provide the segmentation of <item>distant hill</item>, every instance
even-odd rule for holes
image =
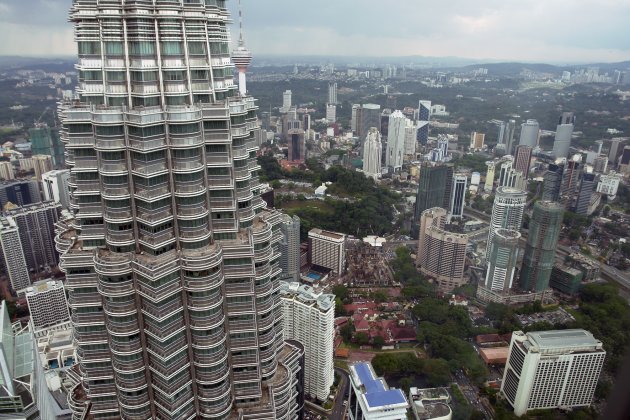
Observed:
[[[69,57],[33,57],[11,56],[0,56],[0,71],[23,69],[41,69],[51,71],[71,71],[77,58]]]

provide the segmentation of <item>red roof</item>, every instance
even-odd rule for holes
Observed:
[[[368,321],[364,319],[363,319],[355,323],[355,330],[358,331],[367,331],[370,329],[370,325]]]

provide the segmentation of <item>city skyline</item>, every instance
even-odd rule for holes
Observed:
[[[445,4],[424,5],[416,1],[404,0],[399,7],[406,11],[396,20],[382,20],[382,7],[373,0],[361,1],[360,20],[346,18],[357,14],[358,1],[349,1],[339,4],[314,7],[306,14],[292,6],[288,0],[273,0],[262,2],[243,0],[245,38],[254,57],[300,51],[298,56],[318,55],[336,57],[407,57],[416,56],[448,58],[457,57],[481,60],[511,60],[565,63],[612,62],[630,59],[630,44],[623,35],[624,23],[630,16],[630,4],[618,0],[598,4],[591,0],[573,1],[569,10],[563,2],[544,3],[539,0],[527,0],[516,5],[492,0],[487,0],[482,7],[459,0]],[[76,54],[71,28],[67,24],[67,12],[72,0],[32,0],[37,4],[0,0],[0,20],[5,28],[6,41],[0,48],[0,55],[51,56],[72,56]],[[231,1],[226,3],[233,19],[237,23],[237,2]],[[377,35],[369,29],[376,26],[383,28]],[[583,31],[584,27],[599,27],[598,31]],[[238,39],[236,35],[231,38],[233,46]],[[534,32],[530,31],[533,24],[538,29]]]

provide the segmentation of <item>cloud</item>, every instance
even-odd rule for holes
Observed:
[[[433,0],[400,0],[388,3],[381,0],[347,0],[310,2],[291,0],[242,0],[246,42],[254,55],[277,54],[288,55],[383,56],[419,55],[537,61],[570,62],[613,61],[630,59],[630,39],[626,25],[630,18],[630,0],[483,0],[474,2],[469,0],[452,0],[441,2]],[[4,38],[0,46],[0,54],[22,54],[39,55],[49,53],[73,55],[77,52],[72,40],[72,26],[66,19],[73,0],[0,0],[0,20]],[[236,22],[236,0],[228,0],[228,5]],[[239,31],[236,24],[231,31]]]

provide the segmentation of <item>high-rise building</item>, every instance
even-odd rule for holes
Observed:
[[[288,160],[291,162],[304,162],[306,159],[306,150],[305,135],[304,130],[300,129],[290,129],[287,134],[288,140]]]
[[[514,145],[514,138],[516,126],[515,120],[511,119],[506,124],[503,137],[502,142],[505,146],[506,154],[510,155],[513,153]]]
[[[20,170],[30,172],[34,172],[35,178],[39,181],[41,181],[41,177],[43,173],[53,170],[53,164],[52,157],[47,155],[35,155],[30,158],[24,158],[18,159]]]
[[[583,173],[582,178],[578,192],[575,207],[575,213],[581,215],[585,216],[589,214],[589,210],[592,196],[594,191],[596,187],[597,180],[596,179],[596,175],[592,173]]]
[[[463,216],[465,204],[465,200],[467,188],[468,178],[466,174],[458,173],[460,174],[453,174],[452,189],[450,200],[450,212],[449,214],[450,218],[462,218]]]
[[[33,180],[14,180],[0,183],[0,207],[4,207],[9,202],[19,206],[23,206],[28,204],[41,202],[40,188],[37,181]]]
[[[468,243],[468,235],[446,231],[447,211],[439,207],[426,210],[422,214],[420,220],[417,262],[423,274],[435,280],[439,290],[444,293],[449,293],[455,288],[466,283],[465,273],[466,251]]]
[[[552,154],[557,158],[568,158],[575,121],[575,116],[569,112],[564,112],[560,117],[556,131]]]
[[[566,209],[573,203],[574,197],[578,189],[583,167],[581,160],[582,160],[582,154],[576,154],[570,159],[566,160],[564,168],[560,193],[560,199]]]
[[[385,165],[394,169],[394,170],[398,170],[402,168],[404,153],[405,155],[405,136],[407,123],[407,119],[400,110],[396,110],[389,117],[387,145],[387,151]]]
[[[484,188],[485,191],[489,193],[493,191],[496,166],[496,162],[494,161],[487,161],[486,164],[488,168],[485,179]]]
[[[476,132],[471,133],[470,149],[473,151],[478,151],[483,149],[485,141],[485,134]]]
[[[604,174],[607,172],[608,166],[608,157],[605,155],[601,155],[599,156],[594,158],[593,161],[593,171],[597,173]]]
[[[71,169],[71,206],[75,216],[62,225],[56,241],[64,270],[79,364],[83,376],[71,393],[68,401],[76,418],[162,418],[166,419],[251,417],[287,419],[301,416],[303,347],[282,339],[282,307],[279,295],[279,214],[266,210],[260,192],[254,133],[256,99],[237,94],[229,50],[229,15],[224,1],[115,2],[75,1],[70,12],[78,42],[78,100],[60,104],[61,131]]]
[[[345,244],[346,236],[340,233],[332,232],[316,228],[308,232],[309,248],[308,261],[312,264],[332,271],[335,275],[342,275],[345,271]]]
[[[327,400],[334,380],[334,364],[335,308],[335,295],[318,293],[312,287],[295,282],[280,282],[281,298],[283,309],[284,338],[298,341],[303,344],[305,356],[304,385],[304,393],[323,402]]]
[[[529,230],[523,260],[519,284],[523,290],[540,292],[548,288],[549,281],[556,257],[556,250],[562,223],[564,209],[560,203],[545,201],[539,201],[535,203],[529,226]]]
[[[310,130],[311,128],[311,117],[309,113],[305,113],[302,118],[302,126],[301,128],[306,132]]]
[[[630,175],[630,146],[625,146],[619,159],[618,170],[618,171],[626,176]]]
[[[445,200],[450,200],[450,188],[447,188],[447,184],[450,184],[449,173],[452,169],[447,165],[441,164],[423,163],[420,169],[418,192],[416,199],[414,221],[418,223],[421,215],[425,210],[436,207],[443,207]]]
[[[3,161],[5,162],[0,162],[0,179],[5,180],[11,180],[15,179],[15,174],[13,164],[12,162]]]
[[[34,335],[38,337],[42,335],[46,335],[47,331],[56,327],[66,329],[70,323],[70,315],[64,287],[62,282],[48,279],[38,282],[27,288],[25,293],[30,315],[30,320]]]
[[[389,387],[383,378],[378,378],[369,362],[360,362],[354,364],[349,367],[350,373],[350,390],[348,400],[348,418],[351,420],[403,420],[408,418],[408,411],[409,405],[404,393],[399,389]]]
[[[409,155],[413,156],[416,152],[417,138],[416,140],[417,135],[418,127],[412,120],[407,119],[405,129],[404,151],[404,155]]]
[[[358,135],[359,135],[358,131],[360,130],[361,124],[361,114],[362,110],[361,105],[357,104],[353,104],[352,106],[351,115],[351,128],[352,132]]]
[[[281,112],[288,112],[292,106],[292,91],[290,90],[286,90],[283,94],[283,105],[281,109]]]
[[[57,131],[52,129],[45,124],[37,124],[37,126],[29,129],[29,135],[31,143],[31,151],[33,156],[40,155],[50,156],[52,161],[53,166],[58,167],[64,163],[64,151],[63,144],[59,139]]]
[[[364,141],[370,128],[373,127],[380,127],[380,123],[381,111],[380,105],[376,104],[372,104],[363,104],[361,110],[360,126],[360,130],[359,134],[361,141]]]
[[[377,179],[381,177],[381,153],[382,149],[381,136],[376,128],[372,127],[369,131],[364,144],[363,163],[363,171],[365,175],[374,178],[372,179]]]
[[[544,175],[542,200],[553,201],[559,202],[561,194],[561,190],[563,175],[565,167],[565,162],[556,161],[558,162],[549,165],[548,168]]]
[[[622,138],[614,138],[610,140],[610,144],[608,158],[609,162],[615,165],[621,152],[623,149],[623,142],[626,141]]]
[[[533,150],[538,144],[540,134],[540,130],[539,123],[534,119],[529,119],[521,125],[521,131],[519,141],[519,145],[532,147]]]
[[[533,150],[531,146],[521,145],[516,147],[516,150],[513,164],[515,170],[523,175],[524,179],[527,179],[529,175],[530,167],[532,152]]]
[[[507,292],[512,286],[518,260],[519,248],[519,243],[521,236],[520,232],[516,230],[502,229],[496,229],[487,257],[488,267],[484,286],[488,289],[498,292]]]
[[[16,291],[22,291],[31,284],[30,278],[20,238],[20,234],[18,226],[13,218],[0,216],[0,244],[2,247],[2,253],[4,257],[4,263],[10,282],[12,289]]]
[[[57,266],[59,262],[59,256],[55,246],[55,226],[59,219],[61,211],[61,205],[53,201],[46,202],[8,209],[5,213],[6,216],[10,216],[14,220],[18,227],[21,245],[28,269],[34,272],[38,272],[44,269]],[[89,231],[89,227],[85,226],[86,233]]]
[[[283,214],[281,217],[281,222],[280,226],[282,234],[282,239],[280,243],[280,249],[281,253],[280,262],[280,266],[282,270],[281,278],[291,281],[299,281],[300,273],[300,218],[294,215],[293,217]]]
[[[336,105],[338,104],[337,91],[337,83],[335,82],[330,82],[328,85],[328,104]]]
[[[574,407],[587,406],[591,404],[603,365],[606,354],[601,341],[595,339],[591,333],[585,330],[575,329],[525,333],[521,331],[513,332],[500,392],[513,407],[516,415],[520,416],[531,410],[559,408],[568,409]]]
[[[60,404],[54,399],[59,397],[64,398],[65,394],[58,390],[54,396],[47,384],[47,375],[38,352],[38,344],[30,328],[19,328],[12,325],[5,299],[0,304],[0,367],[0,380],[3,385],[0,397],[0,418],[15,420],[40,419],[67,419],[69,414],[67,404]]]
[[[67,170],[55,170],[47,172],[42,175],[42,188],[45,201],[53,201],[61,204],[62,209],[69,209],[70,205],[69,188],[70,170],[66,169]]]
[[[622,177],[614,171],[606,175],[602,175],[599,177],[599,181],[597,185],[596,192],[613,197],[617,195],[618,190]]]
[[[429,131],[429,124],[431,113],[431,101],[425,100],[420,100],[418,110],[418,124],[417,141],[422,145],[426,145],[428,141]]]
[[[330,103],[326,105],[326,120],[328,123],[332,123],[336,122],[336,105],[334,104],[330,104]]]
[[[522,224],[524,211],[527,199],[527,193],[522,190],[510,187],[499,187],[496,192],[489,229],[486,252],[486,256],[489,255],[494,236],[497,230],[502,229],[520,231]]]

